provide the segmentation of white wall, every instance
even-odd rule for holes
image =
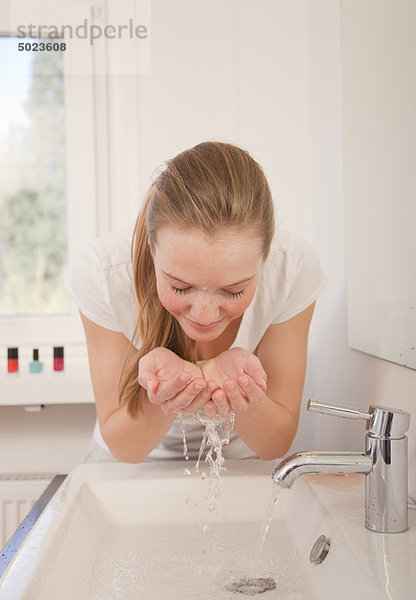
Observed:
[[[154,167],[180,150],[205,139],[219,139],[243,145],[263,164],[277,202],[281,227],[296,231],[315,244],[329,279],[328,289],[318,303],[311,331],[309,359],[304,404],[309,396],[325,401],[352,404],[364,409],[372,402],[401,407],[411,411],[416,373],[350,349],[347,344],[342,165],[341,81],[339,3],[333,0],[255,0],[244,0],[203,2],[152,0],[152,73],[139,76],[140,99],[138,105],[140,130],[138,134],[141,188],[137,195],[137,206],[141,201]],[[299,431],[292,448],[364,449],[364,424],[306,414],[303,409]],[[79,411],[76,406],[68,408],[71,417],[57,410],[29,416],[34,428],[39,427],[39,419],[47,419],[41,431],[54,430],[54,439],[73,431],[75,465],[85,447],[93,420],[93,408]],[[21,413],[10,413],[5,425],[0,420],[0,441],[3,426],[19,437]],[[410,434],[410,463],[414,465],[416,450],[413,422]],[[40,456],[47,471],[49,462],[42,451]],[[414,469],[411,474],[411,490],[415,493]]]
[[[310,138],[312,179],[310,192],[314,202],[314,221],[315,243],[320,253],[330,281],[327,291],[320,301],[311,336],[311,357],[305,391],[324,401],[354,405],[365,411],[371,403],[404,409],[413,414],[416,400],[416,371],[348,348],[347,337],[344,219],[342,169],[342,81],[340,51],[340,20],[339,3],[328,0],[316,0],[309,4],[311,134]],[[310,415],[302,418],[300,430],[305,439],[296,438],[294,446],[301,446],[306,439],[306,421],[314,423],[313,434],[317,449],[357,449],[364,441],[364,423]],[[409,432],[409,491],[414,498],[416,494],[416,415],[413,416]]]

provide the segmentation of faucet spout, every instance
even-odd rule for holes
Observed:
[[[367,475],[372,469],[372,460],[370,456],[364,453],[352,452],[336,452],[316,451],[314,452],[301,452],[290,455],[281,461],[277,466],[273,472],[272,478],[274,482],[283,487],[290,488],[296,479],[303,474],[346,474],[359,473]]]

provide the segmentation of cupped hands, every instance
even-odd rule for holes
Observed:
[[[246,411],[250,405],[256,404],[266,397],[267,385],[267,375],[257,357],[243,348],[231,348],[204,362],[201,367],[181,358],[167,348],[157,347],[140,359],[139,366],[138,383],[147,390],[148,398],[151,403],[158,405],[165,414],[177,412],[195,413],[203,409],[208,415],[223,414],[232,411],[237,414]]]

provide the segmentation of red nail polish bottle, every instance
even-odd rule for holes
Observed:
[[[63,371],[64,369],[64,348],[62,347],[54,347],[53,352],[54,350],[54,355],[53,370],[56,371]]]
[[[8,368],[7,366],[8,373],[17,373],[18,371],[18,348],[8,348]]]

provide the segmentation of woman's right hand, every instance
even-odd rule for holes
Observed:
[[[170,414],[174,412],[198,412],[210,399],[212,393],[219,387],[212,381],[206,381],[200,368],[196,365],[179,357],[175,353],[164,347],[157,347],[140,359],[139,365],[138,383],[147,390],[149,402],[158,405],[165,414]]]

